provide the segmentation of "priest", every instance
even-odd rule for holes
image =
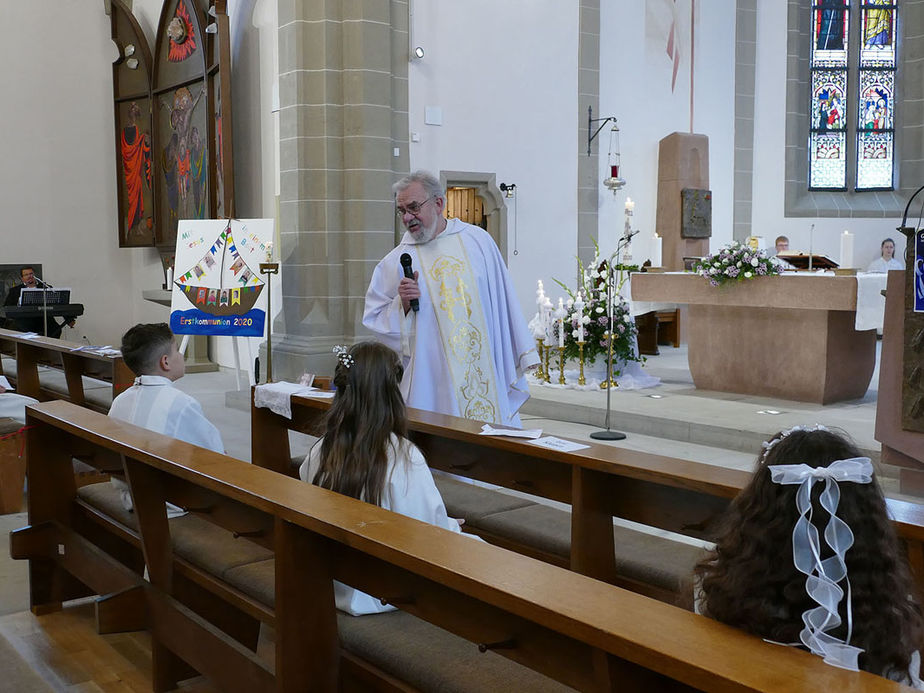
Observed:
[[[416,171],[395,184],[397,212],[407,230],[398,246],[377,264],[366,295],[363,325],[377,333],[381,340],[402,355],[405,368],[401,389],[408,406],[499,424],[520,426],[518,411],[529,396],[525,373],[540,361],[514,292],[509,275],[496,243],[484,230],[456,219],[444,219],[445,196],[438,180],[427,171]]]

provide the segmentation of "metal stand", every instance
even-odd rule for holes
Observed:
[[[607,364],[606,382],[615,385],[615,381],[612,380],[612,357],[613,353],[612,346],[613,318],[613,286],[614,280],[613,259],[618,259],[621,246],[629,240],[624,238],[618,242],[616,250],[610,258],[607,267],[607,313],[608,317]],[[610,426],[611,412],[611,393],[612,387],[606,386],[607,395],[605,424],[605,430],[591,433],[590,438],[597,440],[622,440],[628,437],[624,433],[611,430]]]
[[[271,262],[266,263],[260,263],[259,269],[262,274],[268,275],[266,284],[267,296],[266,326],[267,346],[266,384],[273,382],[272,369],[272,340],[271,336],[272,332],[271,289],[271,280],[269,275],[279,274],[279,263]]]

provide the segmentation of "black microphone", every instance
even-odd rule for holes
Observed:
[[[407,253],[403,253],[400,257],[400,263],[403,269],[405,278],[414,279],[414,273],[412,269],[412,261],[411,256]],[[419,312],[419,300],[416,298],[412,298],[409,303],[411,309],[415,312]]]

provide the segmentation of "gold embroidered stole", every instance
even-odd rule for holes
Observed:
[[[422,270],[436,315],[440,338],[462,417],[489,422],[500,422],[497,391],[490,339],[476,281],[460,232],[439,237],[417,247]]]

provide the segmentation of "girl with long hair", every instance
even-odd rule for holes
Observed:
[[[375,342],[361,342],[351,348],[335,347],[338,358],[333,381],[336,393],[324,424],[324,435],[311,449],[299,471],[302,480],[425,522],[459,533],[459,523],[448,515],[423,454],[407,437],[406,407],[400,391],[403,369],[399,357],[392,349]],[[364,593],[335,582],[335,595],[338,608],[353,615],[376,613],[393,609]]]
[[[820,426],[798,427],[777,434],[764,444],[753,478],[732,503],[715,549],[694,568],[696,611],[774,642],[805,647],[835,666],[863,670],[924,689],[918,676],[924,619],[906,559],[901,550],[869,459],[861,456],[855,445],[845,436]]]

